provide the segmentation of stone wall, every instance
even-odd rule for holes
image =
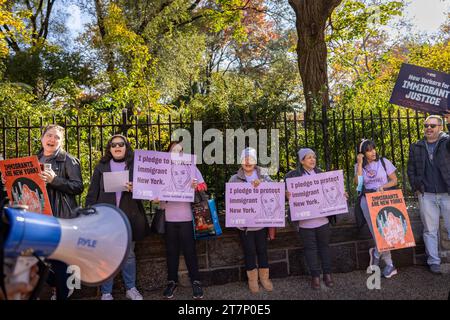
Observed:
[[[216,239],[210,240],[197,240],[197,246],[198,260],[203,284],[207,286],[224,284],[230,282],[246,280],[242,249],[236,229],[229,229],[223,228],[225,233]],[[336,225],[332,226],[331,245],[333,273],[344,273],[356,270],[366,270],[369,262],[368,248],[375,246],[366,225],[360,232],[354,224],[353,209],[351,213],[338,216]],[[302,243],[298,234],[292,226],[288,225],[286,227],[277,229],[276,239],[270,242],[268,248],[271,277],[276,278],[286,277],[290,275],[301,275],[308,274]],[[167,276],[164,241],[161,235],[153,235],[136,244],[137,268],[137,286],[140,290],[147,291],[162,289],[166,285]],[[423,227],[415,203],[408,210],[417,247],[392,251],[394,264],[399,268],[412,265],[426,265],[426,258],[422,234]],[[442,222],[441,233],[441,250],[443,257],[443,262],[450,262],[450,244]],[[189,286],[189,280],[183,256],[180,256],[180,285]],[[75,297],[98,295],[98,290],[94,288],[84,288],[75,294]],[[116,276],[114,291],[124,292],[121,276]],[[223,214],[221,215],[221,226],[225,226]]]

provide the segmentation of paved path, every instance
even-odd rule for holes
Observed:
[[[450,290],[450,264],[441,266],[445,274],[439,275],[431,274],[425,267],[415,266],[404,268],[399,268],[399,273],[390,279],[381,278],[381,290],[368,290],[366,284],[369,275],[362,271],[358,271],[342,274],[335,274],[334,279],[336,284],[335,288],[330,289],[322,285],[322,289],[317,291],[310,288],[309,283],[309,276],[300,276],[277,279],[273,279],[274,291],[270,293],[264,292],[253,294],[249,292],[245,282],[237,282],[204,288],[205,299],[216,300],[292,300],[365,299],[384,300],[407,299],[448,299]],[[188,287],[178,287],[174,299],[192,300],[192,290]],[[145,299],[152,300],[162,299],[162,290],[147,292],[142,292]],[[115,293],[115,299],[125,299],[124,294]]]

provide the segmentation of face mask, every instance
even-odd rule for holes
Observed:
[[[359,192],[362,192],[363,186],[363,176],[358,176],[358,182],[357,189],[355,189]]]

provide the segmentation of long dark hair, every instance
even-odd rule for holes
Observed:
[[[105,163],[110,161],[113,157],[111,153],[111,147],[112,141],[113,139],[118,137],[122,139],[125,143],[126,150],[124,160],[126,164],[126,168],[131,168],[133,164],[134,153],[130,143],[129,143],[128,139],[124,136],[119,134],[115,134],[108,140],[103,157],[101,158],[100,162]]]
[[[365,155],[366,152],[371,150],[374,149],[376,150],[376,146],[374,142],[374,141],[367,139],[363,139],[358,147],[358,153],[363,153],[361,154]],[[368,163],[368,162],[365,156],[364,155],[363,161],[363,169]],[[380,158],[380,157],[377,151],[375,162],[376,160],[377,162]]]
[[[170,152],[170,151],[174,145],[179,144],[181,144],[181,141],[171,141],[167,148],[166,152]]]

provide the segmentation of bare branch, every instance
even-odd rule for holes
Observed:
[[[12,38],[7,36],[5,36],[5,40],[6,40],[10,48],[14,50],[17,53],[21,51],[19,46],[17,42]],[[0,31],[5,34],[6,33],[11,34],[11,31],[7,25],[3,25],[3,27],[6,31],[7,32],[3,32],[0,25]]]
[[[47,5],[45,18],[41,26],[41,29],[39,33],[39,37],[44,37],[42,38],[47,39],[49,26],[50,18],[51,13],[53,5],[56,0],[48,0]]]

